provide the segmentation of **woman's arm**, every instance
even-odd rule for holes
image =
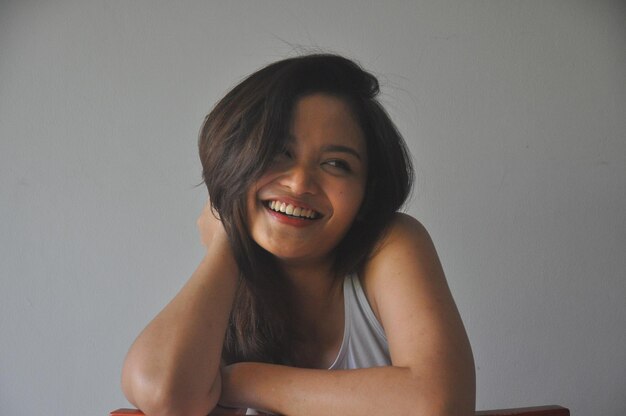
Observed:
[[[475,379],[473,359],[466,333],[448,287],[433,244],[425,229],[414,219],[405,215],[398,215],[389,232],[362,274],[362,281],[372,308],[384,327],[389,343],[392,366],[364,369],[335,371],[302,369],[255,363],[235,364],[224,369],[222,403],[236,407],[251,407],[287,415],[339,414],[343,416],[371,414],[458,415],[473,415],[475,403]]]
[[[207,205],[198,220],[202,241],[207,247],[207,253],[196,270],[177,295],[149,324],[137,338],[127,354],[122,373],[122,388],[129,401],[149,415],[206,415],[214,408],[221,393],[220,362],[223,340],[235,290],[238,272],[225,232],[220,222],[215,219]]]

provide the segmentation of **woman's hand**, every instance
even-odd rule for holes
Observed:
[[[243,407],[241,403],[241,397],[238,397],[234,383],[234,378],[238,367],[238,363],[222,366],[220,368],[221,379],[222,383],[221,394],[219,401],[219,405],[226,408],[232,408]]]
[[[247,408],[229,408],[218,405],[215,408],[209,415],[212,416],[224,416],[245,415],[247,412]]]
[[[255,389],[258,385],[259,381],[255,376],[259,376],[259,368],[262,375],[263,366],[257,363],[245,362],[233,363],[235,364],[225,365],[220,367],[221,383],[221,394],[218,402],[220,407],[227,409],[245,409],[252,406],[253,399],[256,395]],[[257,409],[257,414],[267,414]]]
[[[197,220],[197,225],[200,235],[201,243],[208,249],[214,240],[227,238],[226,232],[217,212],[213,210],[209,199],[208,198],[200,215]]]

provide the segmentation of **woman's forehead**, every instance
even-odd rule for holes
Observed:
[[[306,96],[297,101],[294,110],[290,132],[291,140],[309,140],[333,142],[334,144],[354,147],[361,151],[365,151],[365,140],[360,126],[349,103],[344,98],[320,93]]]

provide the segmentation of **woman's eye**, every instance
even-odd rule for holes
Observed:
[[[292,159],[292,152],[288,149],[283,149],[277,154],[277,158],[284,159]]]
[[[275,154],[274,158],[274,162],[277,162],[289,160],[293,157],[290,151],[286,149],[284,149]]]
[[[346,172],[350,172],[351,170],[349,164],[343,160],[333,159],[334,160],[329,160],[325,162],[327,165],[337,169],[339,169]]]

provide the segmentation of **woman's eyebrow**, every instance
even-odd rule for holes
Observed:
[[[356,150],[348,146],[340,145],[328,145],[321,149],[325,152],[336,152],[347,153],[355,156],[360,162],[362,159],[360,155]]]

